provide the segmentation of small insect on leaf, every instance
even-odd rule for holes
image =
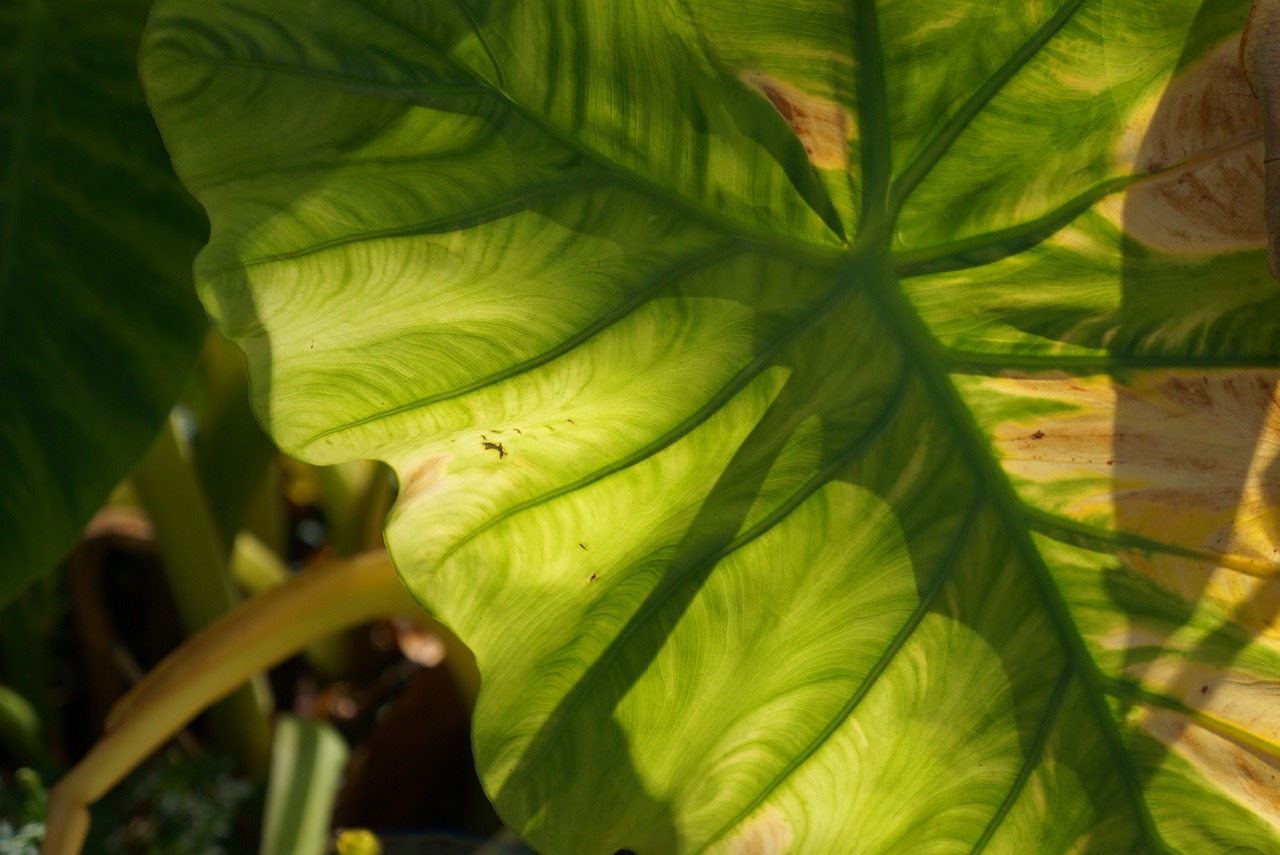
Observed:
[[[499,455],[499,460],[508,455],[501,442],[492,442],[482,437],[482,449],[487,450],[496,450]]]

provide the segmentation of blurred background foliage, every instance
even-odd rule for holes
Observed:
[[[381,547],[382,519],[396,492],[389,469],[366,461],[319,469],[280,456],[251,416],[241,353],[211,333],[191,289],[190,266],[208,231],[203,215],[174,178],[136,78],[136,52],[150,4],[145,0],[45,3],[40,0],[0,0],[0,303],[0,761],[0,855],[35,853],[43,834],[45,788],[92,747],[113,704],[176,645],[247,597],[268,590],[309,565]],[[471,656],[449,633],[423,615],[421,622],[384,622],[322,640],[202,717],[94,807],[88,852],[127,853],[383,853],[520,852],[480,791],[471,760],[469,722],[477,680]],[[375,836],[335,833],[343,827],[374,828]]]

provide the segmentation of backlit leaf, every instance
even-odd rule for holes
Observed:
[[[259,412],[285,450],[319,463],[378,456],[394,465],[402,488],[386,536],[404,582],[475,650],[484,679],[476,716],[476,761],[500,813],[538,850],[549,852],[999,852],[1274,851],[1280,848],[1276,484],[1280,295],[1266,271],[1259,111],[1234,62],[1245,2],[737,2],[160,0],[144,50],[144,80],[181,177],[209,210],[214,236],[197,263],[198,288],[221,330],[247,350]]]

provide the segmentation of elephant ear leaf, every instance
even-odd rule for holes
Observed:
[[[121,478],[136,464],[171,407],[194,364],[208,326],[191,291],[191,262],[207,231],[197,206],[179,185],[145,103],[136,68],[136,55],[150,4],[144,0],[45,3],[34,0],[6,0],[0,4],[0,280],[0,605],[57,562]]]
[[[475,719],[476,762],[500,814],[544,852],[1001,852],[1272,851],[1280,847],[1280,738],[1275,435],[1280,297],[1266,267],[1259,108],[1236,63],[1244,2],[997,2],[978,4],[723,2],[288,0],[159,0],[143,52],[144,81],[181,177],[210,213],[214,235],[197,263],[198,290],[221,330],[247,351],[258,410],[284,450],[319,463],[374,456],[392,463],[401,482],[386,538],[404,583],[475,649],[484,679]]]

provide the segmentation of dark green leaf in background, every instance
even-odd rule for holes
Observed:
[[[137,46],[150,4],[144,0],[61,2],[0,0],[0,602],[55,563],[110,491],[141,457],[194,363],[206,326],[190,286],[190,262],[207,230],[199,211],[177,183],[143,98],[136,71]]]

